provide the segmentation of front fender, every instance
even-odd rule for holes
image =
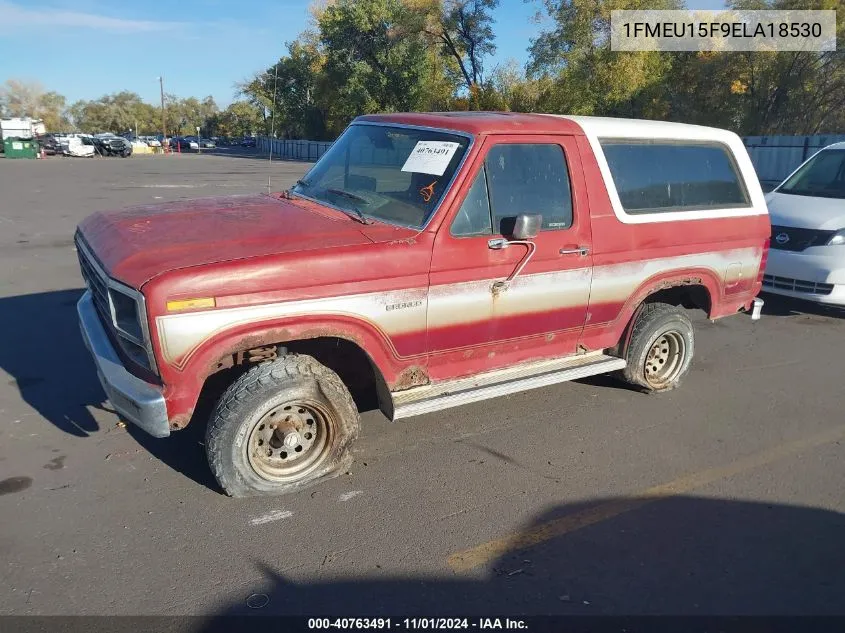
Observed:
[[[282,344],[293,341],[329,337],[345,339],[356,345],[366,353],[387,384],[394,384],[400,380],[400,373],[409,366],[422,364],[424,359],[417,356],[402,357],[397,353],[395,336],[391,338],[375,324],[354,316],[318,314],[239,324],[214,333],[184,354],[176,355],[173,351],[183,351],[181,347],[167,347],[173,336],[159,327],[156,332],[162,355],[160,366],[169,417],[183,426],[190,418],[206,378],[216,371],[221,360],[240,351],[276,344]],[[424,349],[425,331],[401,335],[405,346]],[[409,337],[421,338],[421,341],[411,341]]]

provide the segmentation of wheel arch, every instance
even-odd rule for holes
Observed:
[[[215,389],[235,379],[244,372],[226,361],[248,351],[276,348],[279,355],[286,351],[311,355],[344,378],[344,368],[332,365],[330,352],[340,350],[345,357],[357,357],[356,370],[366,370],[371,376],[378,406],[387,416],[392,410],[389,385],[395,385],[402,380],[403,373],[414,360],[400,358],[385,334],[372,324],[340,315],[312,315],[283,320],[244,325],[221,332],[203,343],[193,350],[182,366],[164,365],[162,370],[171,428],[180,429],[187,425],[193,415],[198,402],[209,386],[211,379],[215,378]],[[247,370],[254,362],[242,363]],[[227,371],[230,379],[223,378]]]
[[[632,329],[637,317],[647,303],[665,303],[676,306],[682,306],[688,309],[699,309],[712,319],[721,294],[721,279],[716,272],[708,268],[701,268],[682,271],[675,271],[654,276],[643,282],[624,305],[620,313],[619,322],[624,324],[616,344],[611,350],[612,355],[624,357],[630,340]]]

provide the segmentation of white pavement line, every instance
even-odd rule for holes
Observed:
[[[291,517],[293,513],[291,511],[283,510],[276,510],[263,515],[251,518],[249,523],[252,525],[260,525]]]
[[[160,188],[167,189],[188,188],[188,189],[204,187],[207,184],[203,183],[198,184],[146,184],[136,185],[137,187],[142,188]]]
[[[340,495],[339,500],[343,502],[347,501],[363,493],[364,492],[359,490],[357,491],[351,491]]]

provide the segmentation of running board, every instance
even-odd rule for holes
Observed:
[[[471,377],[437,383],[392,393],[394,408],[393,420],[406,418],[501,396],[617,370],[624,368],[626,364],[625,359],[604,355],[600,351],[587,354],[527,364],[489,372]]]

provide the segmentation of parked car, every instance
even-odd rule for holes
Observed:
[[[92,137],[96,151],[103,156],[114,156],[129,157],[132,153],[132,146],[131,142],[124,138],[111,134],[99,134]]]
[[[823,149],[811,157],[766,196],[772,221],[771,248],[763,281],[764,290],[776,294],[826,304],[845,306],[845,143],[837,143]]]
[[[175,148],[182,152],[191,151],[195,151],[199,149],[199,144],[193,137],[176,137],[171,140],[171,149]]]
[[[240,144],[244,147],[256,147],[256,139],[254,138],[250,137],[248,138],[244,138]]]
[[[36,140],[41,148],[43,149],[46,155],[54,155],[59,154],[62,152],[60,143],[53,134],[47,134],[36,137]]]
[[[201,139],[200,143],[202,148],[205,149],[212,149],[216,148],[216,144],[214,140],[210,139]]]
[[[224,389],[207,427],[205,446],[211,469],[223,489],[232,496],[290,493],[346,470],[361,423],[352,394],[375,400],[388,419],[404,418],[609,371],[644,391],[663,392],[677,387],[689,370],[695,344],[693,327],[684,309],[698,307],[712,320],[749,311],[757,319],[763,302],[758,299],[770,228],[763,192],[741,139],[729,131],[675,123],[506,113],[376,114],[358,117],[292,190],[276,194],[174,202],[88,216],[74,236],[88,288],[77,305],[82,331],[114,409],[153,436],[165,437],[190,423],[202,390]]]
[[[70,136],[62,146],[62,153],[67,156],[80,157],[93,157],[95,154],[95,145],[92,139],[86,137]]]
[[[162,145],[161,141],[157,137],[153,136],[145,136],[140,139],[151,147],[161,147]]]

